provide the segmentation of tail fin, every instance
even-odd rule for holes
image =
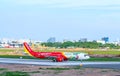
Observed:
[[[29,54],[30,56],[34,56],[34,52],[35,53],[29,46],[25,41],[24,44],[23,42],[25,52]]]

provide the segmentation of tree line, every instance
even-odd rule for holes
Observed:
[[[64,48],[89,48],[93,49],[102,48],[106,48],[115,49],[119,49],[120,47],[119,45],[111,44],[113,43],[108,43],[104,44],[95,42],[73,42],[69,41],[65,42],[61,43],[63,42],[54,42],[56,43],[46,42],[40,44],[48,47]]]

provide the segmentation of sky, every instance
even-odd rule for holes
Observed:
[[[0,38],[6,38],[23,39],[25,38],[34,40],[47,41],[47,39],[51,37],[55,37],[57,41],[62,41],[63,39],[74,40],[78,40],[81,38],[86,38],[89,40],[99,40],[103,37],[109,37],[110,41],[115,41],[116,39],[120,39],[120,0],[0,0]]]

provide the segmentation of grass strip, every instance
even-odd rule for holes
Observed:
[[[13,71],[6,71],[8,72],[4,72],[0,74],[0,76],[30,76],[27,72],[23,72],[15,71],[11,72]]]
[[[70,68],[47,68],[45,69],[52,70],[70,70]]]

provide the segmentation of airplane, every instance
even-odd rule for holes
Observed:
[[[70,59],[81,60],[81,61],[85,59],[89,59],[91,57],[87,55],[89,54],[78,52],[36,52],[32,50],[30,46],[29,46],[27,42],[24,42],[23,45],[26,53],[27,53],[31,56],[36,57],[34,58],[47,59],[45,58],[50,59],[51,59],[55,62],[61,62],[66,61]]]

